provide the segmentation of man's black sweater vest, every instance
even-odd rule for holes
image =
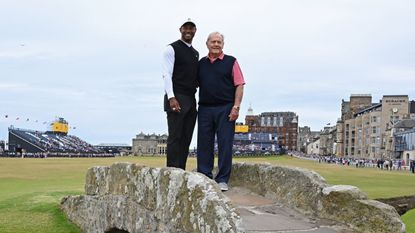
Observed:
[[[199,61],[198,81],[200,89],[199,90],[199,105],[210,106],[217,106],[235,102],[234,101],[235,97],[235,89],[232,73],[233,66],[235,62],[235,58],[231,56],[225,55],[221,61],[218,57],[212,64],[207,56],[203,58]]]
[[[189,96],[193,96],[196,92],[197,84],[197,69],[198,65],[199,53],[192,47],[188,47],[185,43],[179,40],[170,44],[173,48],[175,53],[175,59],[172,78],[173,84],[173,90],[175,94],[180,94]]]

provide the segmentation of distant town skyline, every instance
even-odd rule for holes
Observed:
[[[165,46],[179,38],[179,27],[183,20],[190,17],[196,22],[198,28],[193,45],[202,56],[208,53],[204,42],[211,31],[221,31],[225,36],[224,51],[237,57],[246,80],[245,93],[238,122],[243,122],[250,103],[256,115],[262,112],[293,111],[299,116],[299,126],[310,126],[313,131],[320,130],[329,123],[333,125],[340,116],[341,99],[349,99],[351,94],[371,94],[374,102],[379,101],[383,95],[408,95],[410,100],[415,99],[415,32],[412,25],[415,20],[415,2],[408,0],[396,2],[381,0],[357,1],[262,1],[255,4],[247,1],[218,1],[213,11],[213,2],[201,2],[195,5],[192,1],[169,2],[157,0],[151,2],[126,0],[121,2],[83,1],[60,2],[49,0],[40,2],[24,0],[20,1],[5,1],[0,4],[1,35],[0,42],[0,140],[7,139],[7,128],[11,125],[20,128],[46,130],[46,125],[56,117],[64,117],[73,128],[69,132],[93,144],[106,143],[129,143],[139,132],[162,134],[167,132],[166,116],[163,110],[163,84],[161,76],[161,57]]]

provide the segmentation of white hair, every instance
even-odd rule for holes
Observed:
[[[222,39],[223,44],[224,42],[224,35],[219,32],[215,31],[215,32],[210,33],[207,38],[207,42],[206,40],[207,43],[211,38],[211,37],[215,35],[219,35]]]

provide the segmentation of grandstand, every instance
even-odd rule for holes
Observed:
[[[9,130],[9,151],[14,152],[21,152],[34,153],[49,152],[72,153],[101,153],[102,151],[96,148],[90,144],[73,135],[57,134],[49,131],[45,132],[35,131],[26,129],[22,129],[10,127]]]
[[[100,154],[104,151],[96,147],[73,135],[68,135],[68,123],[62,118],[60,118],[50,124],[51,128],[49,131],[44,132],[25,129],[21,129],[10,126],[8,130],[9,134],[9,152],[15,153],[42,154],[49,154],[51,153],[59,156],[67,154]]]
[[[131,153],[132,147],[127,144],[119,143],[102,143],[95,146],[95,147],[107,153],[114,153],[123,155]]]
[[[278,153],[280,147],[278,144],[278,138],[276,133],[236,133],[234,137],[234,142],[233,149],[236,154],[240,153],[244,154],[253,152],[258,153],[263,152]]]
[[[282,146],[278,144],[278,137],[277,133],[255,132],[250,132],[250,127],[241,123],[236,123],[235,130],[233,149],[235,155],[242,154],[272,154],[279,153]]]

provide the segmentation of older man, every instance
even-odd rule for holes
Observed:
[[[215,134],[217,138],[218,150],[218,173],[214,178],[223,192],[228,190],[228,182],[230,177],[232,164],[232,151],[235,126],[235,122],[239,115],[240,104],[242,100],[244,84],[245,84],[244,78],[236,58],[223,54],[224,40],[224,36],[218,32],[213,32],[208,37],[206,44],[209,51],[208,55],[200,60],[198,73],[199,93],[198,126],[197,166],[197,171],[213,179],[212,171],[214,164],[214,152]]]
[[[163,75],[165,92],[164,105],[164,109],[167,114],[168,129],[167,150],[167,166],[185,169],[191,141],[197,115],[195,95],[197,86],[197,73],[199,54],[192,46],[191,44],[196,32],[196,24],[188,18],[180,27],[181,38],[167,46],[163,58]]]

